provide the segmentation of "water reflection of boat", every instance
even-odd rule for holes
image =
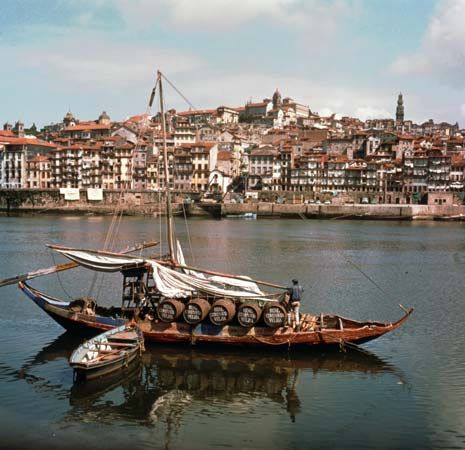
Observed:
[[[24,368],[45,364],[61,358],[68,359],[74,349],[83,342],[83,338],[67,331],[46,345],[34,356],[28,360]]]
[[[19,370],[9,370],[9,375],[14,379],[23,380],[41,392],[49,392],[62,399],[68,398],[70,406],[62,420],[67,423],[79,421],[91,421],[95,423],[109,423],[121,419],[135,421],[146,426],[152,426],[157,423],[165,424],[170,430],[177,429],[188,409],[195,404],[207,409],[214,405],[227,408],[247,408],[250,403],[259,400],[269,401],[283,408],[293,421],[303,408],[296,382],[310,373],[314,376],[325,373],[359,373],[373,377],[391,374],[403,380],[399,370],[370,352],[349,351],[345,353],[329,350],[325,352],[299,352],[285,353],[273,351],[257,352],[232,351],[227,353],[219,353],[213,349],[182,349],[178,346],[163,346],[149,347],[142,356],[140,365],[136,364],[130,371],[83,384],[71,384],[72,373],[69,369],[69,383],[50,383],[46,376],[47,371],[43,366],[52,362],[54,373],[61,358],[63,367],[67,367],[67,360],[77,340],[67,332],[45,347]],[[42,366],[39,377],[33,369],[38,365]]]
[[[311,355],[299,353],[290,355],[279,354],[275,352],[245,353],[236,352],[218,355],[215,351],[191,349],[180,353],[179,347],[157,347],[148,349],[142,356],[141,367],[123,380],[121,384],[115,383],[102,384],[100,389],[80,389],[74,386],[70,393],[70,403],[72,407],[67,418],[74,420],[77,415],[90,414],[94,420],[108,421],[123,417],[134,419],[150,424],[156,422],[179,423],[185,410],[195,401],[206,405],[219,404],[229,405],[233,402],[240,402],[244,404],[257,399],[267,399],[283,406],[288,412],[292,421],[300,411],[301,404],[296,387],[297,380],[305,372],[310,371],[314,375],[320,372],[359,372],[373,376],[385,373],[397,373],[396,369],[373,354],[354,352],[341,353],[333,351]],[[124,394],[115,396],[118,400],[112,401],[112,392],[120,391]]]
[[[135,378],[140,374],[141,368],[140,360],[135,358],[124,371],[113,372],[105,377],[89,380],[84,383],[74,383],[70,391],[70,401],[72,406],[83,408],[87,407],[92,408],[93,403],[102,398],[105,394],[114,390],[121,386],[124,388],[127,383],[133,383]]]

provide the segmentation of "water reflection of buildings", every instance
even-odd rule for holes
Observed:
[[[287,354],[272,352],[224,352],[178,347],[149,347],[140,361],[125,372],[90,383],[69,385],[65,386],[51,385],[46,380],[32,375],[34,366],[56,362],[61,358],[67,366],[67,358],[79,341],[65,334],[45,347],[20,370],[11,374],[16,378],[22,378],[36,386],[38,390],[51,389],[62,399],[69,398],[70,407],[61,420],[66,423],[86,422],[111,424],[118,420],[139,424],[148,427],[165,424],[167,444],[172,434],[176,435],[185,414],[194,403],[207,409],[214,405],[224,407],[225,415],[233,408],[247,410],[248,405],[257,400],[265,399],[282,406],[293,422],[303,407],[296,388],[297,382],[304,372],[357,372],[369,375],[375,375],[389,372],[397,375],[397,370],[373,354],[356,352],[298,353]]]

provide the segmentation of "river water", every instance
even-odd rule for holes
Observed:
[[[0,289],[0,448],[78,448],[248,449],[339,449],[465,448],[465,310],[464,306],[465,226],[459,223],[280,220],[199,220],[177,221],[178,234],[188,261],[198,266],[287,284],[297,277],[305,290],[302,309],[311,313],[332,312],[358,319],[392,321],[403,315],[397,304],[416,307],[413,315],[403,327],[363,346],[364,352],[312,351],[304,353],[235,351],[197,347],[149,346],[141,361],[124,378],[118,375],[89,385],[73,385],[73,373],[66,360],[81,339],[68,335],[13,286]],[[44,247],[47,242],[93,249],[101,247],[111,222],[109,217],[36,216],[32,217],[0,217],[0,279],[63,261]],[[90,270],[80,269],[35,280],[30,284],[63,299],[90,294],[96,295],[104,305],[120,301],[119,274],[95,278]],[[157,239],[163,231],[156,220],[145,218],[123,218],[113,248],[124,248],[133,243]],[[151,249],[156,254],[165,249]]]

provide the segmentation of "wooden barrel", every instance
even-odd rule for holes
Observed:
[[[240,325],[247,328],[255,325],[259,320],[262,313],[262,310],[257,303],[251,303],[245,303],[240,305],[238,309],[237,318]]]
[[[226,299],[219,299],[213,303],[209,313],[209,317],[211,322],[215,325],[223,326],[230,322],[234,317],[236,312],[236,308],[235,304],[232,300]]]
[[[210,309],[210,303],[205,299],[199,298],[195,298],[190,300],[187,304],[185,309],[183,313],[184,320],[188,323],[193,325],[198,323],[205,319]]]
[[[185,307],[184,303],[176,299],[166,299],[158,304],[157,309],[157,314],[160,320],[167,323],[172,322],[179,318],[183,311],[184,311]]]
[[[263,318],[266,325],[272,328],[276,328],[284,326],[286,325],[287,312],[284,306],[277,302],[269,302],[265,307],[263,313]]]

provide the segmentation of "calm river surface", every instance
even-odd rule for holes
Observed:
[[[265,220],[190,220],[188,233],[184,221],[177,221],[178,233],[188,261],[199,266],[287,284],[295,276],[306,289],[302,309],[311,312],[335,312],[358,319],[393,320],[403,315],[397,304],[416,307],[413,316],[402,328],[362,347],[368,352],[327,352],[289,353],[211,350],[199,347],[149,346],[139,366],[123,379],[113,378],[93,385],[73,386],[73,373],[66,360],[81,340],[67,334],[12,285],[0,291],[0,448],[74,448],[253,449],[360,449],[465,448],[465,226],[459,223]],[[64,261],[44,247],[45,242],[96,249],[101,247],[112,218],[90,217],[35,216],[31,217],[0,217],[0,279]],[[35,280],[31,284],[63,299],[88,294],[94,274],[84,269],[76,270]],[[124,248],[130,244],[159,238],[160,229],[156,219],[123,218],[115,248]],[[96,279],[92,293],[103,303],[119,302],[119,274]],[[385,295],[348,261],[357,265],[389,295]]]

